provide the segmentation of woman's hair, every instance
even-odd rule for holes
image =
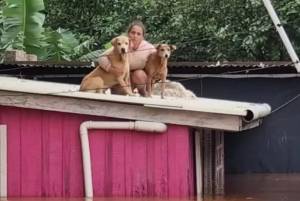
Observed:
[[[127,29],[127,33],[129,33],[133,27],[134,26],[138,26],[142,28],[143,32],[143,36],[145,36],[146,30],[146,29],[143,23],[141,23],[143,22],[139,20],[135,20],[133,21],[129,24],[129,25]]]

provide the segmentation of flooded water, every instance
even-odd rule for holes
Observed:
[[[224,196],[213,197],[195,198],[137,198],[95,198],[91,199],[79,198],[1,198],[1,201],[300,201],[300,174],[250,174],[248,175],[234,175],[226,176],[226,183],[225,187],[226,195]]]
[[[226,181],[225,190],[227,195],[225,200],[227,200],[228,195],[228,200],[233,201],[237,197],[236,201],[242,200],[273,201],[300,201],[300,174],[251,174],[247,175],[231,175],[226,177]]]

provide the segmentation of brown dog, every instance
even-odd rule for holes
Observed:
[[[108,59],[111,63],[111,68],[116,68],[108,72],[102,69],[101,66],[97,66],[94,70],[84,77],[81,83],[80,87],[80,91],[86,91],[102,93],[108,88],[110,88],[115,85],[120,84],[125,93],[129,95],[133,95],[130,85],[129,64],[128,54],[129,40],[127,36],[119,36],[111,40],[113,46],[111,50],[107,54]]]
[[[172,45],[164,44],[160,44],[156,46],[157,51],[149,55],[145,68],[145,71],[147,75],[147,85],[146,83],[147,96],[151,96],[152,94],[152,87],[155,81],[161,80],[161,98],[164,98],[164,92],[166,79],[168,71],[167,67],[167,63],[172,51],[176,49],[176,46]]]

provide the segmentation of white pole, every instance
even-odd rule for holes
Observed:
[[[282,24],[281,24],[279,19],[272,5],[270,0],[263,0],[263,2],[278,32],[285,46],[291,59],[295,65],[296,68],[298,73],[300,72],[300,66],[299,59],[288,37],[284,29]]]
[[[7,197],[7,126],[5,125],[0,125],[0,198]]]
[[[196,184],[197,200],[201,200],[201,199],[203,196],[203,176],[202,171],[203,173],[202,164],[203,166],[202,161],[203,163],[202,158],[202,142],[201,140],[202,130],[200,130],[198,129],[195,133],[195,158],[196,164],[195,162],[196,168]]]

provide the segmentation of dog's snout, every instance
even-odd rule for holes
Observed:
[[[126,49],[125,48],[121,48],[121,52],[124,53],[126,53]]]
[[[168,58],[170,56],[167,54],[165,54],[165,58]]]

